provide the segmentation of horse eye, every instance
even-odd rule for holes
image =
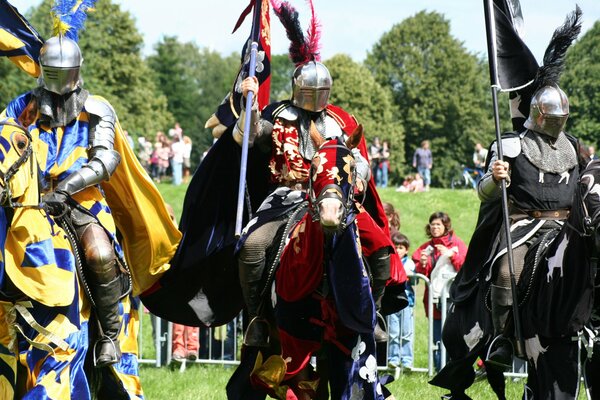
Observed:
[[[16,133],[13,138],[13,142],[16,148],[21,152],[27,147],[28,143],[28,139],[24,134],[20,133]]]

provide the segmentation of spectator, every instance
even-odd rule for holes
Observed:
[[[398,213],[392,204],[388,202],[383,203],[383,208],[386,216],[388,220],[390,235],[400,230],[400,218]]]
[[[432,157],[432,153],[430,149],[430,142],[427,140],[423,140],[421,143],[421,147],[416,150],[413,156],[413,167],[417,169],[418,173],[420,174],[423,179],[424,183],[425,191],[429,190],[431,182],[431,172],[433,161]]]
[[[180,136],[176,134],[173,138],[170,149],[171,155],[170,161],[171,159],[172,181],[173,185],[177,186],[181,184],[182,180],[182,176],[184,156],[185,148],[184,143]]]
[[[413,367],[414,353],[414,314],[415,294],[412,285],[411,278],[406,283],[406,295],[409,303],[407,307],[398,312],[388,316],[389,326],[389,348],[388,352],[389,356],[388,361],[389,365],[397,371],[399,367],[410,369]],[[396,251],[401,259],[407,275],[409,277],[415,273],[415,265],[408,255],[408,251],[410,247],[410,240],[403,234],[396,231],[391,235],[392,241],[395,245]]]
[[[596,160],[598,159],[598,155],[595,152],[595,147],[593,146],[589,146],[588,149],[590,160]]]
[[[170,151],[170,147],[168,141],[161,140],[161,141],[155,143],[155,151],[157,159],[157,171],[156,182],[161,182],[167,174],[167,169],[169,166]]]
[[[202,359],[221,360],[234,360],[235,356],[234,352],[235,348],[235,332],[234,328],[236,324],[232,321],[228,323],[228,324],[208,329],[207,327],[200,330],[200,337],[201,349],[199,354]],[[210,334],[212,330],[212,338]]]
[[[153,149],[152,143],[146,140],[145,136],[140,136],[138,139],[138,151],[137,155],[140,162],[146,171],[151,175],[151,160]]]
[[[407,175],[404,180],[402,185],[396,188],[396,191],[399,192],[409,192],[412,182],[414,179],[414,175]]]
[[[389,165],[390,167],[389,160],[390,156],[389,141],[383,140],[380,155],[381,156],[379,164],[379,173],[380,175],[378,180],[377,185],[384,188],[388,186],[388,181]]]
[[[170,138],[174,138],[176,136],[182,137],[183,136],[182,129],[180,126],[179,122],[176,122],[173,128],[169,129],[168,134]]]
[[[409,192],[421,192],[425,191],[424,183],[423,179],[419,173],[416,173],[413,180],[412,181],[409,186]]]
[[[381,152],[382,148],[379,137],[374,137],[372,143],[369,147],[369,155],[371,164],[372,174],[373,177],[377,186],[380,186],[380,180],[381,174],[380,170]]]
[[[439,298],[441,288],[445,284],[444,280],[449,272],[456,273],[462,266],[465,259],[467,248],[463,241],[453,231],[450,218],[446,212],[436,212],[430,215],[429,222],[425,228],[426,233],[430,240],[421,245],[413,254],[412,258],[415,264],[415,271],[422,274],[431,279],[431,287],[433,291],[434,301]],[[428,318],[433,317],[434,321],[433,341],[437,348],[434,352],[435,369],[439,371],[441,363],[439,345],[441,338],[441,314],[438,308],[434,307],[434,316],[428,315],[428,287],[424,294],[425,311]]]
[[[183,156],[183,182],[186,183],[189,181],[191,165],[192,139],[188,136],[183,136],[184,149]]]
[[[124,134],[131,149],[133,150],[134,148],[134,140],[130,134],[129,134],[127,130],[123,130],[123,134]]]
[[[485,164],[488,154],[488,150],[481,145],[481,143],[475,143],[475,149],[473,155],[473,160],[474,168],[479,172],[478,176],[483,176],[484,172]]]

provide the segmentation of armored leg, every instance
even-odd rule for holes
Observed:
[[[261,294],[263,286],[263,275],[265,267],[266,254],[266,250],[273,242],[279,227],[286,222],[281,220],[271,221],[258,228],[248,236],[240,252],[238,266],[239,264],[239,277],[243,295],[250,322],[244,337],[244,344],[248,346],[264,347],[268,347],[269,343],[269,325],[265,318],[260,315],[260,306],[262,301]]]
[[[390,276],[390,256],[388,248],[382,248],[377,250],[368,257],[367,262],[368,262],[372,277],[372,293],[377,313],[381,308],[381,303],[385,290],[385,286]],[[378,322],[375,327],[374,335],[377,342],[384,342],[388,340],[388,335]]]
[[[509,320],[512,315],[512,293],[510,287],[506,287],[491,285],[491,292],[492,320],[494,327],[494,332],[496,337],[490,348],[486,363],[501,370],[509,370],[512,364],[513,352],[513,347],[511,341],[512,334],[509,330]]]
[[[119,362],[121,355],[118,339],[121,326],[118,310],[118,305],[121,292],[121,286],[117,273],[116,258],[113,247],[103,228],[95,223],[91,223],[77,228],[83,250],[90,283],[90,288],[95,305],[95,309],[101,332],[101,338],[94,344],[95,367],[103,367]]]

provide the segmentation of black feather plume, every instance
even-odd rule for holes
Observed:
[[[300,65],[310,60],[310,56],[307,43],[298,18],[299,15],[296,9],[287,1],[270,0],[274,11],[284,27],[286,31],[287,36],[290,41],[289,56],[292,62],[296,65]]]
[[[564,69],[564,64],[567,51],[570,46],[577,38],[581,30],[581,20],[582,12],[578,5],[576,9],[568,15],[563,25],[556,29],[544,55],[543,64],[538,71],[533,86],[536,90],[545,86],[558,86],[559,79]]]

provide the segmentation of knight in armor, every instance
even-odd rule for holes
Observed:
[[[332,84],[332,77],[325,65],[314,60],[299,65],[294,71],[292,81],[293,92],[291,100],[269,105],[260,115],[255,106],[249,117],[243,111],[232,133],[235,141],[242,145],[244,118],[251,118],[251,130],[249,140],[251,144],[271,153],[269,168],[275,189],[262,205],[273,203],[273,197],[279,197],[282,203],[297,204],[303,200],[302,191],[306,191],[308,185],[310,164],[316,149],[311,135],[318,135],[326,139],[341,137],[345,140],[352,132],[347,129],[356,125],[354,118],[341,109],[328,103]],[[246,307],[251,321],[244,339],[246,345],[262,347],[268,345],[268,324],[260,317],[261,287],[267,248],[273,242],[278,229],[289,219],[289,213],[283,213],[262,224],[253,224],[239,253],[239,275]],[[366,211],[362,210],[357,218],[361,241],[372,277],[372,291],[377,311],[380,307],[386,283],[390,276],[390,265],[391,245],[384,239],[388,237]],[[352,150],[355,157],[359,190],[364,191],[371,177],[371,172],[367,158],[357,148]],[[257,95],[259,86],[257,78],[246,78],[242,84],[244,98],[250,90]],[[375,333],[376,339],[386,341],[386,333],[377,325]]]
[[[121,155],[114,149],[116,116],[112,106],[104,99],[92,96],[84,89],[80,71],[83,59],[79,46],[74,40],[62,35],[49,38],[42,46],[39,59],[42,71],[38,87],[14,100],[7,106],[7,114],[12,115],[30,130],[38,129],[40,142],[48,150],[45,155],[46,167],[41,173],[43,190],[42,201],[47,212],[54,216],[66,217],[71,221],[84,256],[83,264],[99,326],[99,338],[94,346],[95,364],[99,368],[119,362],[121,355],[118,340],[121,325],[118,306],[122,291],[119,276],[119,264],[112,237],[108,234],[107,229],[115,229],[111,216],[109,228],[102,225],[94,212],[90,211],[91,206],[108,208],[98,184],[109,179],[120,163]],[[75,145],[69,155],[69,143]]]

